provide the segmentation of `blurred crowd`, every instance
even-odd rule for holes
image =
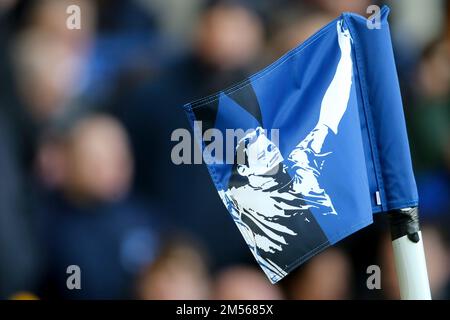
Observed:
[[[257,266],[210,180],[206,167],[202,165],[175,165],[170,161],[173,129],[189,127],[181,105],[224,88],[260,69],[303,41],[344,10],[367,16],[366,9],[370,4],[388,4],[392,10],[390,21],[420,199],[425,247],[433,298],[450,299],[450,22],[450,5],[444,0],[351,1],[347,0],[53,0],[1,0],[0,8],[0,298],[167,299],[370,299],[399,297],[390,239],[385,217],[377,215],[374,224],[314,258],[276,285],[271,285]],[[367,267],[374,264],[381,266],[382,290],[370,290],[366,287]],[[68,30],[66,8],[73,3],[81,7],[81,30]],[[81,268],[81,290],[68,290],[66,284],[70,264]]]

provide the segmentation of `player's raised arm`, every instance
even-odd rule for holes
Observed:
[[[338,41],[341,52],[341,57],[337,67],[335,75],[326,92],[322,101],[320,115],[318,125],[325,125],[336,134],[337,134],[339,123],[346,109],[349,100],[352,81],[352,69],[351,46],[351,37],[348,29],[343,26],[342,21],[338,21],[336,25],[337,27]]]
[[[348,29],[344,29],[341,20],[336,23],[337,29],[338,41],[341,53],[341,56],[334,76],[324,95],[321,105],[319,120],[314,128],[297,147],[301,149],[311,148],[317,154],[321,153],[321,150],[329,130],[337,134],[338,130],[338,126],[346,110],[349,99],[352,82],[352,69],[351,46],[351,37]],[[293,153],[292,157],[296,158]]]

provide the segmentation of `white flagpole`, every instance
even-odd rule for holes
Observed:
[[[419,227],[418,207],[395,210],[389,212],[389,216],[390,222],[395,264],[399,283],[400,293],[402,300],[431,300],[431,296],[425,258],[421,231]]]

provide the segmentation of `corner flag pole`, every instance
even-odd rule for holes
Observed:
[[[419,226],[418,207],[394,210],[389,212],[389,217],[394,256],[400,291],[401,300],[431,300],[431,296],[425,258],[421,231]]]

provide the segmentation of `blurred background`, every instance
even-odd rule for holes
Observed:
[[[390,21],[421,205],[422,226],[432,292],[434,299],[448,299],[450,295],[450,95],[450,4],[443,0],[352,1],[348,0],[218,0],[38,0],[34,1],[0,0],[0,299],[77,299],[287,299],[399,299],[390,241],[385,217],[377,215],[374,224],[312,259],[276,285],[270,285],[258,267],[220,200],[204,165],[173,165],[170,158],[172,130],[189,126],[180,105],[230,85],[272,62],[345,10],[365,14],[369,4],[388,4],[392,9]],[[366,268],[374,263],[381,266],[382,290],[368,290]],[[67,7],[73,3],[81,7],[81,30],[66,29]],[[81,269],[81,290],[67,290],[68,265],[78,265]]]

